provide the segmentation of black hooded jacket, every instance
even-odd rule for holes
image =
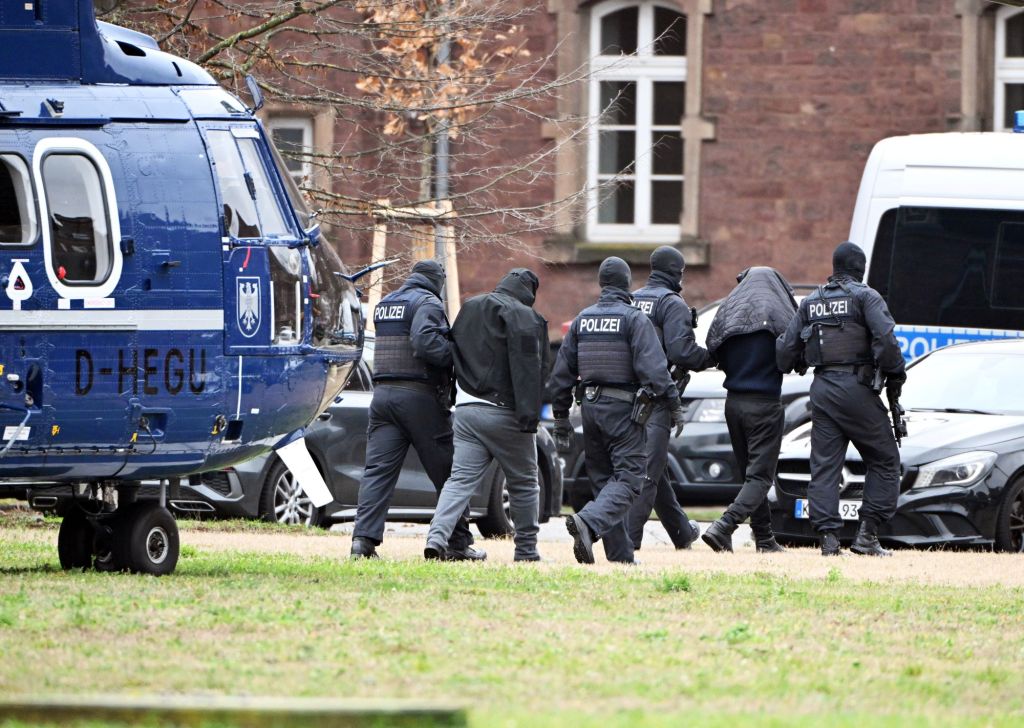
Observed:
[[[493,292],[473,297],[464,303],[452,328],[453,350],[456,375],[459,386],[469,394],[514,409],[521,431],[535,432],[539,420],[544,382],[547,373],[549,347],[546,320],[533,310],[536,277],[525,269],[514,269],[505,276]]]
[[[768,330],[775,339],[785,331],[797,309],[791,286],[779,272],[769,267],[752,267],[742,273],[738,284],[721,304],[709,328],[706,341],[708,351],[713,355],[727,338],[734,336]]]

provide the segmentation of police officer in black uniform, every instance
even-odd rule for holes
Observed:
[[[601,291],[598,303],[583,310],[572,323],[563,342],[548,387],[554,413],[556,436],[569,436],[573,429],[567,417],[578,377],[584,389],[582,412],[586,468],[596,497],[577,514],[567,517],[566,527],[574,539],[574,554],[580,563],[594,563],[593,542],[602,538],[608,561],[633,563],[633,546],[627,534],[625,516],[640,493],[646,476],[645,427],[634,419],[634,405],[640,387],[647,388],[651,397],[669,402],[674,418],[681,422],[683,414],[662,347],[648,317],[630,304],[630,267],[620,258],[610,257],[599,268]]]
[[[453,361],[448,321],[440,297],[446,274],[437,262],[428,260],[416,263],[411,274],[400,289],[382,298],[374,312],[376,339],[374,370],[374,394],[370,405],[365,472],[360,485],[351,553],[353,557],[376,557],[376,545],[382,542],[387,512],[409,445],[414,447],[427,474],[439,493],[450,474],[453,460],[453,433],[450,410],[453,381]],[[487,554],[471,547],[473,540],[464,515],[450,536],[446,558],[453,560],[484,560]]]
[[[867,466],[859,529],[850,550],[859,554],[882,556],[891,553],[880,546],[876,530],[895,513],[900,481],[900,457],[886,410],[872,386],[877,370],[885,377],[885,387],[898,395],[906,378],[904,361],[893,332],[895,324],[881,295],[862,282],[867,261],[864,252],[852,242],[843,242],[833,253],[833,274],[826,283],[804,299],[789,326],[777,343],[777,364],[783,372],[815,367],[815,374],[810,393],[812,416],[809,500],[811,525],[821,534],[822,555],[840,555],[838,534],[843,524],[839,511],[840,480],[848,444],[852,441]]]
[[[681,376],[686,372],[703,370],[712,363],[708,352],[696,343],[692,325],[692,312],[681,295],[683,273],[685,262],[683,255],[673,246],[661,246],[650,256],[651,272],[647,285],[633,292],[634,305],[648,315],[654,325],[670,367],[674,366]],[[697,524],[690,520],[678,501],[667,472],[668,447],[672,421],[670,403],[662,400],[657,403],[646,426],[647,480],[641,494],[627,516],[627,529],[634,548],[640,549],[645,525],[653,507],[676,549],[688,549],[700,534]],[[676,377],[677,386],[681,378]]]

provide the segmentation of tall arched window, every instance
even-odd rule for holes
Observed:
[[[636,242],[678,242],[683,205],[684,161],[682,132],[687,80],[686,16],[667,3],[612,0],[596,6],[591,13],[590,46],[592,50],[589,95],[588,187],[589,191],[588,238],[593,241]]]
[[[1024,9],[1018,8],[1007,7],[1000,9],[996,17],[996,40],[994,86],[994,107],[993,122],[996,131],[1013,129],[1013,116],[1015,111],[1024,109]]]

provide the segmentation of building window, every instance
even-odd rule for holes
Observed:
[[[680,237],[685,175],[682,132],[687,80],[687,17],[676,9],[653,2],[630,3],[615,1],[595,6],[591,16],[591,78],[589,91],[588,204],[588,238],[593,241],[636,242],[677,242]]]
[[[304,117],[273,117],[266,122],[273,141],[283,157],[289,174],[298,185],[308,184],[313,172],[311,157],[313,150],[313,119]]]
[[[1013,129],[1014,111],[1024,110],[1024,9],[1007,7],[999,10],[996,17],[996,43],[994,85],[994,127],[997,131]]]

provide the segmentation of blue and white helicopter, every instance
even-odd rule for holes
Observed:
[[[76,498],[59,531],[58,551],[63,568],[99,568],[165,574],[175,569],[179,547],[177,527],[164,503],[183,476],[231,465],[274,447],[319,506],[331,499],[302,439],[304,428],[337,396],[361,354],[363,326],[356,287],[332,247],[323,240],[317,223],[253,112],[262,103],[258,88],[250,79],[254,110],[245,106],[196,64],[162,52],[151,37],[96,21],[91,0],[0,0],[0,480],[68,485]],[[141,480],[161,481],[160,500],[136,498]]]

